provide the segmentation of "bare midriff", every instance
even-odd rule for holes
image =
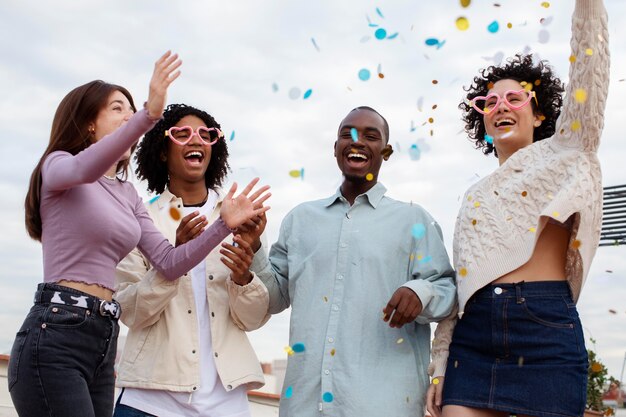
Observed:
[[[104,300],[111,301],[112,299],[113,291],[96,284],[89,284],[81,282],[71,281],[65,280],[61,280],[55,283],[55,284],[75,289],[99,298]]]
[[[542,232],[537,242],[533,253],[529,261],[517,269],[498,278],[492,283],[509,283],[543,281],[563,281],[567,279],[565,272],[566,257],[571,231],[567,228],[548,223]]]

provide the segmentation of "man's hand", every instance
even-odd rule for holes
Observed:
[[[219,250],[223,256],[221,259],[222,263],[228,267],[231,271],[231,277],[232,281],[241,286],[246,285],[252,281],[253,276],[249,269],[254,256],[250,244],[245,241],[239,235],[235,235],[233,239],[234,245],[226,243],[222,243],[223,249]]]
[[[198,211],[194,211],[183,218],[177,228],[175,246],[178,246],[187,242],[199,236],[204,230],[208,223],[207,219],[204,215],[200,216]]]
[[[250,245],[253,252],[258,251],[261,245],[260,237],[264,231],[267,223],[266,213],[262,214],[248,221],[242,225],[237,229],[237,234]]]
[[[423,308],[421,301],[414,291],[406,287],[400,287],[394,293],[386,306],[383,310],[384,315],[383,319],[385,322],[389,322],[389,326],[393,328],[401,328],[403,325],[414,321],[421,312]]]

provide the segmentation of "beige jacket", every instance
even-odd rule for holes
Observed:
[[[130,328],[119,365],[116,384],[120,387],[128,387],[186,392],[192,392],[197,389],[200,382],[197,319],[190,273],[172,281],[168,281],[150,265],[147,259],[135,248],[117,267],[115,299],[122,305],[121,321]],[[260,363],[244,331],[258,330],[269,318],[269,298],[267,289],[256,275],[248,285],[240,286],[230,280],[230,270],[220,261],[219,245],[206,258],[206,285],[208,302],[211,312],[211,333],[215,364],[225,390],[230,391],[243,384],[247,384],[248,389],[257,389],[265,383]],[[174,244],[178,222],[170,218],[169,209],[171,204],[182,208],[182,201],[167,190],[159,197],[146,205],[156,227]],[[223,197],[220,193],[219,201],[209,220],[209,224],[218,218]]]

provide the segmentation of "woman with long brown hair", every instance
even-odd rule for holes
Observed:
[[[178,55],[167,52],[156,62],[144,110],[136,111],[132,97],[125,88],[95,80],[72,90],[61,102],[54,117],[49,145],[33,173],[26,201],[26,227],[30,236],[42,243],[44,277],[35,294],[34,304],[16,336],[10,359],[8,381],[11,396],[19,416],[108,417],[112,415],[114,388],[114,364],[119,326],[120,306],[112,297],[117,263],[136,246],[166,278],[174,280],[197,264],[234,229],[249,219],[268,210],[262,203],[270,196],[265,186],[248,197],[257,180],[252,181],[235,199],[236,184],[229,191],[222,206],[219,219],[194,240],[174,248],[155,227],[133,185],[123,180],[131,150],[141,136],[153,127],[162,116],[168,87],[180,75]]]

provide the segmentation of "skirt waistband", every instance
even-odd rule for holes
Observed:
[[[34,304],[45,303],[49,303],[72,306],[86,309],[103,316],[118,319],[121,314],[121,307],[117,301],[107,301],[78,290],[60,285],[49,283],[39,283],[34,298]]]

